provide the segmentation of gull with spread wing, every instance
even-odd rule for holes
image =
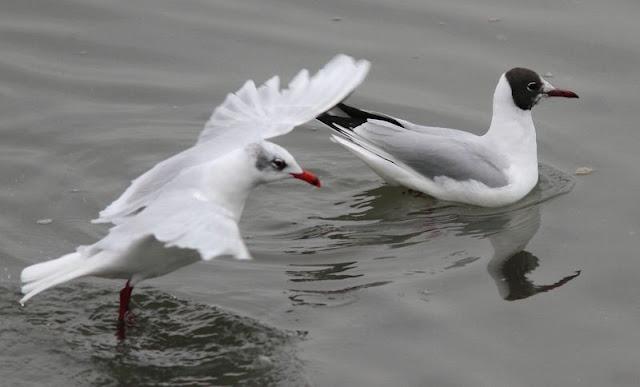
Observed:
[[[291,177],[299,179],[319,187],[320,183],[317,177],[301,168],[290,153],[280,146],[265,140],[288,132],[334,106],[351,92],[365,79],[370,63],[339,54],[311,77],[306,69],[293,78],[286,89],[281,91],[277,75],[259,87],[249,80],[235,93],[228,95],[223,103],[215,109],[195,145],[157,164],[132,182],[122,195],[101,212],[95,223],[110,223],[114,225],[105,237],[92,245],[78,247],[76,251],[59,258],[27,267],[21,273],[23,304],[38,293],[62,283],[85,276],[126,279],[126,285],[120,293],[119,325],[123,326],[133,286],[145,279],[161,276],[199,260],[210,260],[224,255],[247,260],[250,255],[243,241],[237,224],[250,191],[258,185]]]
[[[556,88],[533,71],[525,68],[514,68],[501,75],[493,96],[493,114],[489,130],[481,136],[460,130],[419,125],[397,118],[361,110],[342,103],[335,108],[319,116],[319,120],[338,132],[332,139],[353,153],[390,184],[402,186],[430,195],[438,199],[487,207],[496,207],[510,204],[522,199],[538,182],[538,169],[536,133],[530,110],[545,97],[579,98],[574,92]]]

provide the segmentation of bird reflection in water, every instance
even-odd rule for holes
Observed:
[[[497,267],[495,272],[491,271],[493,268],[489,265],[490,273],[494,279],[501,295],[505,300],[512,301],[528,298],[538,293],[550,291],[563,285],[581,274],[578,269],[575,273],[566,276],[553,284],[545,285],[535,285],[526,275],[539,266],[539,259],[534,255],[527,251],[522,251],[511,256],[503,262],[501,266]]]
[[[498,232],[487,236],[493,246],[494,254],[487,266],[487,270],[495,282],[499,293],[502,298],[509,301],[521,300],[535,295],[542,292],[547,292],[565,284],[580,275],[580,271],[576,271],[551,284],[537,285],[526,276],[535,270],[540,264],[539,258],[530,252],[524,249],[540,227],[540,203],[534,205],[515,211],[502,214],[506,225]]]
[[[333,232],[322,250],[341,249],[350,247],[363,248],[367,246],[384,245],[393,249],[429,242],[436,241],[443,236],[466,236],[489,241],[494,250],[486,269],[494,281],[502,298],[509,301],[524,299],[560,287],[578,276],[580,271],[573,272],[550,284],[537,284],[527,277],[540,265],[540,259],[524,249],[540,227],[540,207],[543,202],[570,191],[573,186],[572,178],[550,167],[540,165],[540,183],[526,198],[511,206],[495,209],[454,205],[436,201],[427,197],[417,197],[399,188],[383,186],[355,194],[350,204],[351,212],[335,217],[322,219],[334,225]],[[347,275],[350,279],[364,275],[349,275],[344,272],[363,272],[363,260],[340,264],[322,264],[298,265],[287,272],[292,282],[311,281],[323,281]],[[293,303],[298,303],[300,296],[310,292],[327,295],[337,292],[344,294],[346,290],[358,290],[364,286],[349,286],[338,290],[292,290],[297,298]],[[465,256],[444,269],[461,267],[476,261],[479,257],[466,255],[466,251],[457,246],[453,256],[459,253]],[[376,281],[374,286],[387,283],[390,281]],[[383,279],[378,272],[374,277],[379,280]],[[360,281],[345,280],[351,284]]]

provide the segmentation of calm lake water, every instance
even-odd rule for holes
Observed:
[[[33,1],[0,1],[0,348],[0,384],[11,386],[125,385],[508,386],[640,386],[640,205],[640,129],[637,124],[640,99],[640,3],[633,1],[382,0],[314,1],[235,0]],[[202,262],[145,284],[134,292],[136,322],[125,342],[114,337],[119,281],[85,279],[47,291],[20,308],[18,276],[24,266],[58,256],[104,235],[107,228],[88,222],[138,175],[159,161],[193,144],[214,106],[249,78],[261,81],[276,73],[287,79],[304,66],[315,70],[339,51],[373,61],[368,81],[349,99],[352,103],[421,123],[463,128],[480,134],[489,124],[492,91],[500,74],[513,66],[526,66],[548,75],[551,83],[577,91],[581,100],[547,101],[533,112],[538,131],[542,181],[532,194],[512,207],[492,210],[449,206],[387,186],[356,158],[328,140],[327,129],[313,122],[276,141],[290,150],[302,165],[318,174],[325,185],[321,190],[293,181],[261,187],[251,195],[241,226],[255,260]],[[593,167],[592,175],[573,176],[577,167]]]

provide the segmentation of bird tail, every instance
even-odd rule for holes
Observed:
[[[24,305],[24,303],[37,294],[49,288],[71,280],[91,274],[95,268],[91,265],[86,264],[88,260],[79,252],[74,252],[53,260],[48,261],[29,266],[24,269],[21,274],[21,279],[22,285],[21,292],[26,295],[18,302]]]

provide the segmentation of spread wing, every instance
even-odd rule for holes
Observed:
[[[287,133],[297,126],[311,120],[343,99],[363,81],[369,69],[369,62],[363,60],[357,61],[347,55],[338,55],[314,75],[310,77],[307,70],[302,70],[289,84],[287,89],[281,90],[278,77],[273,77],[261,86],[257,88],[253,81],[247,81],[242,88],[235,93],[228,95],[223,103],[215,109],[200,136],[195,146],[157,164],[148,171],[133,181],[123,194],[103,210],[93,222],[98,223],[116,223],[146,206],[160,195],[161,188],[176,177],[183,169],[209,161],[247,144]]]
[[[229,94],[223,104],[215,109],[200,136],[197,143],[201,143],[238,134],[244,136],[249,131],[255,131],[260,138],[266,139],[288,133],[295,127],[313,119],[320,114],[336,105],[345,98],[364,80],[369,68],[369,62],[364,60],[356,61],[347,55],[338,55],[329,62],[312,77],[306,69],[299,72],[290,82],[287,89],[281,91],[279,87],[279,77],[273,77],[257,89],[253,81],[247,81],[241,89],[233,94]]]
[[[160,197],[134,216],[129,217],[115,226],[111,228],[108,235],[92,247],[105,250],[116,251],[127,250],[133,241],[152,235],[159,241],[164,243],[166,247],[174,247],[197,250],[203,260],[210,260],[219,256],[232,256],[239,259],[250,259],[251,257],[243,241],[236,221],[229,211],[218,205],[207,200],[195,188],[181,191],[173,191]]]

